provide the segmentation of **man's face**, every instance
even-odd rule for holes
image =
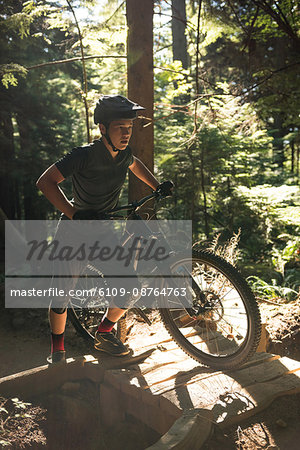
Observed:
[[[132,120],[128,119],[120,120],[112,121],[109,126],[108,132],[111,140],[115,147],[120,150],[125,150],[128,145],[130,139],[132,134],[133,122]]]

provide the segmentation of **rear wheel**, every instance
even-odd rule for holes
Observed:
[[[193,251],[192,264],[190,257],[183,257],[176,260],[172,265],[172,269],[176,274],[184,268],[191,267],[191,285],[189,289],[190,293],[191,308],[184,309],[179,297],[165,297],[161,299],[160,315],[167,330],[180,347],[191,357],[203,364],[220,369],[230,369],[241,365],[254,353],[260,340],[261,330],[260,312],[255,298],[247,283],[236,268],[218,256],[208,251]]]
[[[77,332],[91,344],[93,344],[96,331],[109,305],[109,303],[101,293],[101,287],[103,291],[107,285],[102,273],[100,270],[89,264],[84,270],[77,282],[74,292],[79,295],[75,295],[70,299],[69,316],[72,323]],[[127,330],[126,319],[126,315],[124,315],[118,322],[114,330],[118,338],[123,342],[125,342]]]

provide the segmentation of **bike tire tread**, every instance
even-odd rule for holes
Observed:
[[[207,250],[193,250],[193,256],[204,262],[213,263],[214,268],[221,269],[227,275],[228,271],[230,274],[230,281],[238,287],[240,291],[247,300],[246,302],[252,321],[251,326],[253,330],[244,347],[238,353],[225,357],[219,357],[208,355],[193,347],[181,333],[178,329],[166,308],[160,308],[160,315],[164,325],[169,334],[183,351],[193,359],[207,366],[219,369],[229,370],[240,366],[246,362],[255,352],[260,341],[261,333],[261,322],[258,304],[249,286],[238,270],[225,260],[219,256]]]

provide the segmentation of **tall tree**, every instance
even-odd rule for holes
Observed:
[[[186,25],[186,7],[185,0],[172,0],[172,42],[173,56],[173,60],[178,60],[182,62],[182,67],[186,69],[188,68],[188,62],[187,41],[185,33]]]
[[[141,0],[126,0],[126,12],[128,28],[127,53],[128,51],[128,97],[132,100],[137,102],[146,108],[145,119],[138,120],[135,126],[134,134],[131,143],[134,155],[141,159],[148,168],[152,171],[154,166],[154,161],[153,150],[154,146],[153,115],[154,90],[153,81],[153,10],[154,4],[153,0],[143,0],[141,8]],[[149,189],[144,185],[138,181],[134,175],[130,174],[129,193],[129,199],[138,198],[150,192]]]
[[[1,145],[0,152],[2,164],[0,172],[0,203],[3,210],[10,219],[34,219],[46,217],[49,211],[49,207],[38,194],[35,184],[36,179],[50,164],[61,156],[65,150],[79,143],[81,136],[76,123],[79,114],[76,110],[77,101],[73,78],[80,74],[80,67],[74,69],[63,64],[58,70],[56,66],[25,71],[25,67],[38,67],[37,62],[65,59],[67,40],[66,32],[59,30],[63,24],[57,20],[57,24],[51,28],[48,21],[51,17],[47,7],[42,12],[34,2],[13,2],[12,0],[4,5],[0,3],[0,42],[3,49],[0,60],[0,69],[3,85],[0,86],[0,131]],[[25,79],[19,75],[27,74]],[[68,31],[72,38],[70,26]]]
[[[1,96],[1,104],[5,109],[1,108],[0,117],[0,156],[1,160],[0,179],[0,204],[2,209],[9,218],[14,218],[15,214],[14,195],[14,181],[12,175],[13,164],[15,156],[14,151],[13,128],[11,112],[9,106],[9,100],[7,93],[3,92],[4,88],[0,86]]]

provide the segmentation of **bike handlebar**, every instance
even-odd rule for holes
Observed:
[[[108,214],[116,212],[123,210],[129,210],[134,211],[141,207],[142,206],[148,201],[151,199],[155,198],[159,199],[165,197],[160,194],[154,191],[153,193],[145,197],[144,197],[138,201],[134,201],[126,205],[117,207],[111,210],[106,212],[106,214]]]

